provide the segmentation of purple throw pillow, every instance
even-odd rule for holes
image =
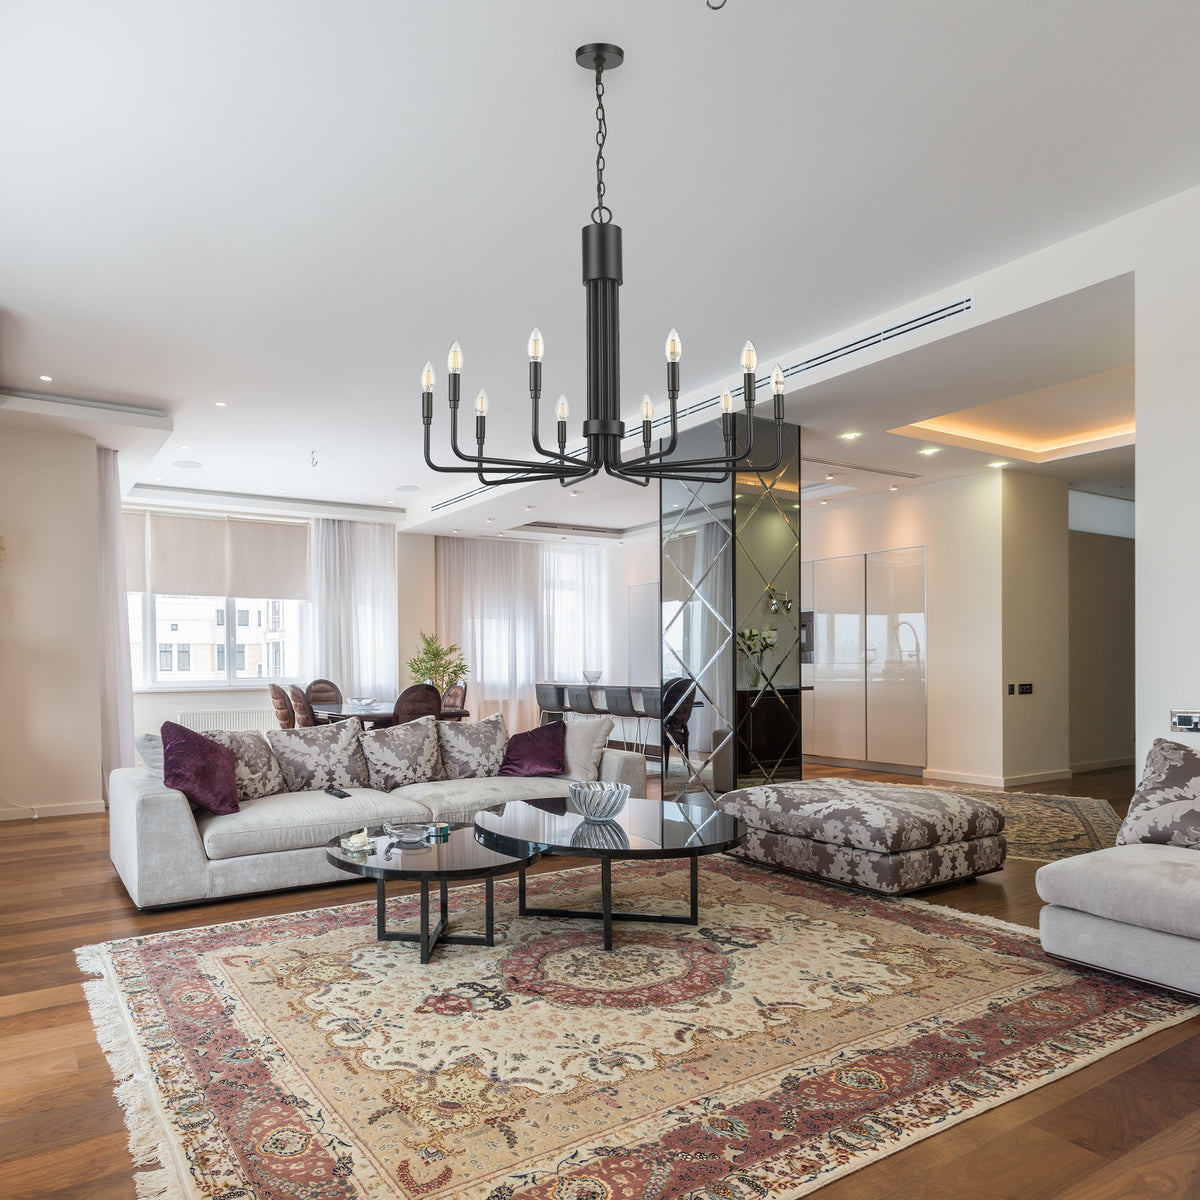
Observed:
[[[202,734],[168,721],[161,726],[164,767],[164,784],[183,792],[190,802],[216,814],[227,814],[239,811],[236,777],[236,756],[234,752]]]
[[[509,740],[503,762],[498,772],[498,776],[514,776],[525,777],[562,775],[565,768],[564,752],[566,727],[563,721],[555,721],[531,730],[513,735]]]

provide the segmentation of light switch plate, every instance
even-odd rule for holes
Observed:
[[[1171,710],[1171,731],[1200,733],[1200,710]]]

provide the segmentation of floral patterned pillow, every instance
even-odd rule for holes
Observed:
[[[206,731],[205,736],[232,750],[235,756],[235,775],[239,801],[253,800],[285,791],[284,776],[276,756],[263,735],[253,731]]]
[[[356,717],[332,724],[287,730],[279,729],[267,731],[266,737],[279,762],[288,791],[319,790],[330,786],[347,787],[369,787],[368,764],[359,741],[363,726]]]
[[[497,713],[476,722],[437,721],[439,746],[445,778],[454,779],[496,776],[503,762],[508,742],[508,732],[503,714]]]
[[[431,715],[402,724],[363,732],[359,739],[367,761],[371,788],[389,792],[396,787],[443,778],[436,718]]]
[[[1168,844],[1200,850],[1200,754],[1189,747],[1166,739],[1156,739],[1148,754],[1143,774],[1117,837],[1117,844],[1142,843]]]

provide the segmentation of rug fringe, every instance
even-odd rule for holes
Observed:
[[[151,1082],[144,1071],[120,1002],[104,945],[90,945],[75,949],[77,964],[82,973],[101,977],[83,982],[83,987],[97,1039],[116,1081],[114,1095],[121,1108],[127,1129],[129,1150],[135,1164],[151,1169],[134,1172],[134,1182],[138,1200],[189,1200],[190,1195],[174,1168],[172,1146],[152,1098]]]
[[[909,897],[899,897],[899,901],[905,904],[936,911],[943,916],[948,913],[956,919],[1014,934],[1019,934],[1029,938],[1036,938],[1038,934],[1037,927],[1019,924],[983,914],[978,914],[950,908],[946,905]]]

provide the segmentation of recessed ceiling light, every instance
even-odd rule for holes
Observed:
[[[680,505],[676,504],[673,504],[672,507],[674,509],[678,509]]]
[[[941,449],[938,447],[927,447],[918,451],[919,454],[929,456],[938,453]]]
[[[41,381],[50,382],[52,381],[52,377],[48,375],[40,375],[39,378]]]
[[[286,495],[287,491],[284,489],[280,489],[279,492],[280,495]]]
[[[893,492],[899,490],[899,484],[892,484],[889,490]]]
[[[176,468],[187,469],[198,469],[202,467],[202,463],[195,460],[186,459],[184,460],[176,460],[173,464]]]
[[[735,494],[735,499],[739,500],[743,498],[742,494]]]
[[[820,502],[821,505],[827,505],[828,503],[828,499],[821,499]]]
[[[157,482],[161,482],[163,481],[163,477],[155,477],[155,481]]]
[[[393,500],[388,500],[387,503],[389,505],[395,505],[397,501]]]
[[[578,491],[573,490],[569,493],[571,498],[574,498],[578,497],[579,493]]]
[[[181,450],[188,450],[190,449],[190,445],[182,445],[178,448]]]
[[[502,532],[495,535],[499,538],[503,538],[505,536],[503,532]]]
[[[621,546],[625,545],[624,544],[624,542],[622,541],[618,541],[618,545]]]
[[[216,407],[227,407],[227,402],[222,401],[218,401],[214,403]]]
[[[562,541],[566,541],[567,540],[567,536],[563,536],[559,539]]]
[[[493,523],[495,518],[489,517],[487,518],[486,519],[486,523]]]
[[[851,431],[839,435],[840,439],[850,441],[854,440],[862,436],[861,432]]]
[[[798,503],[794,503],[792,506],[793,509],[798,509],[802,506]]]
[[[532,505],[526,505],[525,507],[525,511],[528,512],[533,511],[534,506]]]
[[[990,468],[1001,468],[1009,465],[1007,461],[996,461],[988,464]]]
[[[396,493],[414,493],[419,491],[420,487],[417,485],[407,484],[409,485],[400,485],[395,488]]]
[[[452,534],[458,534],[462,531],[459,531],[461,530],[456,528],[451,530]]]
[[[828,473],[824,476],[826,481],[832,481],[835,477],[833,473]]]

